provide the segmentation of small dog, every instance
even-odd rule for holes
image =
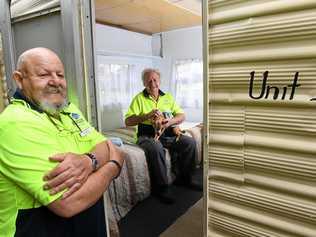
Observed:
[[[163,113],[160,113],[159,116],[154,117],[151,121],[153,128],[154,126],[155,131],[155,135],[154,140],[157,141],[158,141],[160,137],[163,133],[165,131],[166,127],[163,127],[164,121],[165,121],[165,117]],[[176,141],[178,141],[180,137],[183,133],[180,128],[179,126],[174,126],[173,128],[172,126],[172,131],[176,137]]]

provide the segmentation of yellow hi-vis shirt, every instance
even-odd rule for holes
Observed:
[[[49,161],[49,157],[55,154],[60,153],[70,152],[82,154],[91,151],[95,145],[107,139],[97,132],[84,118],[80,111],[71,103],[60,115],[61,121],[45,114],[32,109],[24,100],[15,100],[0,114],[0,237],[14,236],[15,230],[15,225],[19,210],[36,208],[47,205],[60,197],[62,193],[51,196],[48,192],[43,190],[43,175],[54,168],[58,163]]]
[[[165,93],[160,90],[159,91],[159,96],[157,101],[149,95],[147,91],[144,88],[144,90],[136,95],[133,99],[126,114],[125,115],[125,119],[134,115],[138,116],[140,115],[144,115],[150,112],[154,109],[157,109],[163,112],[172,114],[174,116],[177,114],[184,113],[180,106],[178,105],[173,97],[170,93]],[[142,123],[144,124],[151,125],[151,121],[147,120]],[[137,135],[137,130],[136,133]]]

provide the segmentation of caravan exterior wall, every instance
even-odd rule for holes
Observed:
[[[316,176],[316,114],[314,97],[316,97],[316,0],[285,1],[266,0],[228,1],[208,1],[208,35],[209,59],[207,91],[209,100],[207,104],[209,112],[208,117],[209,136],[207,153],[208,161],[208,197],[207,236],[214,237],[243,236],[260,237],[267,236],[290,237],[316,237],[316,190],[315,186]]]
[[[49,48],[57,53],[65,64],[65,55],[63,42],[62,27],[62,23],[61,19],[60,12],[56,12],[51,14],[50,14],[17,22],[12,25],[14,35],[15,43],[14,41],[16,58],[22,53],[26,50],[35,47],[44,47]]]

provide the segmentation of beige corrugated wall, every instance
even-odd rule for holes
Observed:
[[[209,162],[208,185],[208,237],[231,237],[236,236],[259,237],[273,236],[284,237],[316,237],[316,101],[310,100],[316,96],[316,0],[209,0],[208,4],[209,74],[209,141],[208,152]],[[252,71],[254,76],[254,83],[251,93],[249,91]],[[267,70],[265,84],[263,88],[263,75]],[[280,94],[274,94],[278,89]],[[295,74],[297,79],[294,83]]]

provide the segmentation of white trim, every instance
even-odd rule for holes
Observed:
[[[153,59],[162,60],[163,58],[159,56],[155,56],[145,55],[138,54],[124,53],[116,51],[102,50],[97,50],[96,53],[98,55],[109,56],[126,57],[131,57],[142,58]]]

